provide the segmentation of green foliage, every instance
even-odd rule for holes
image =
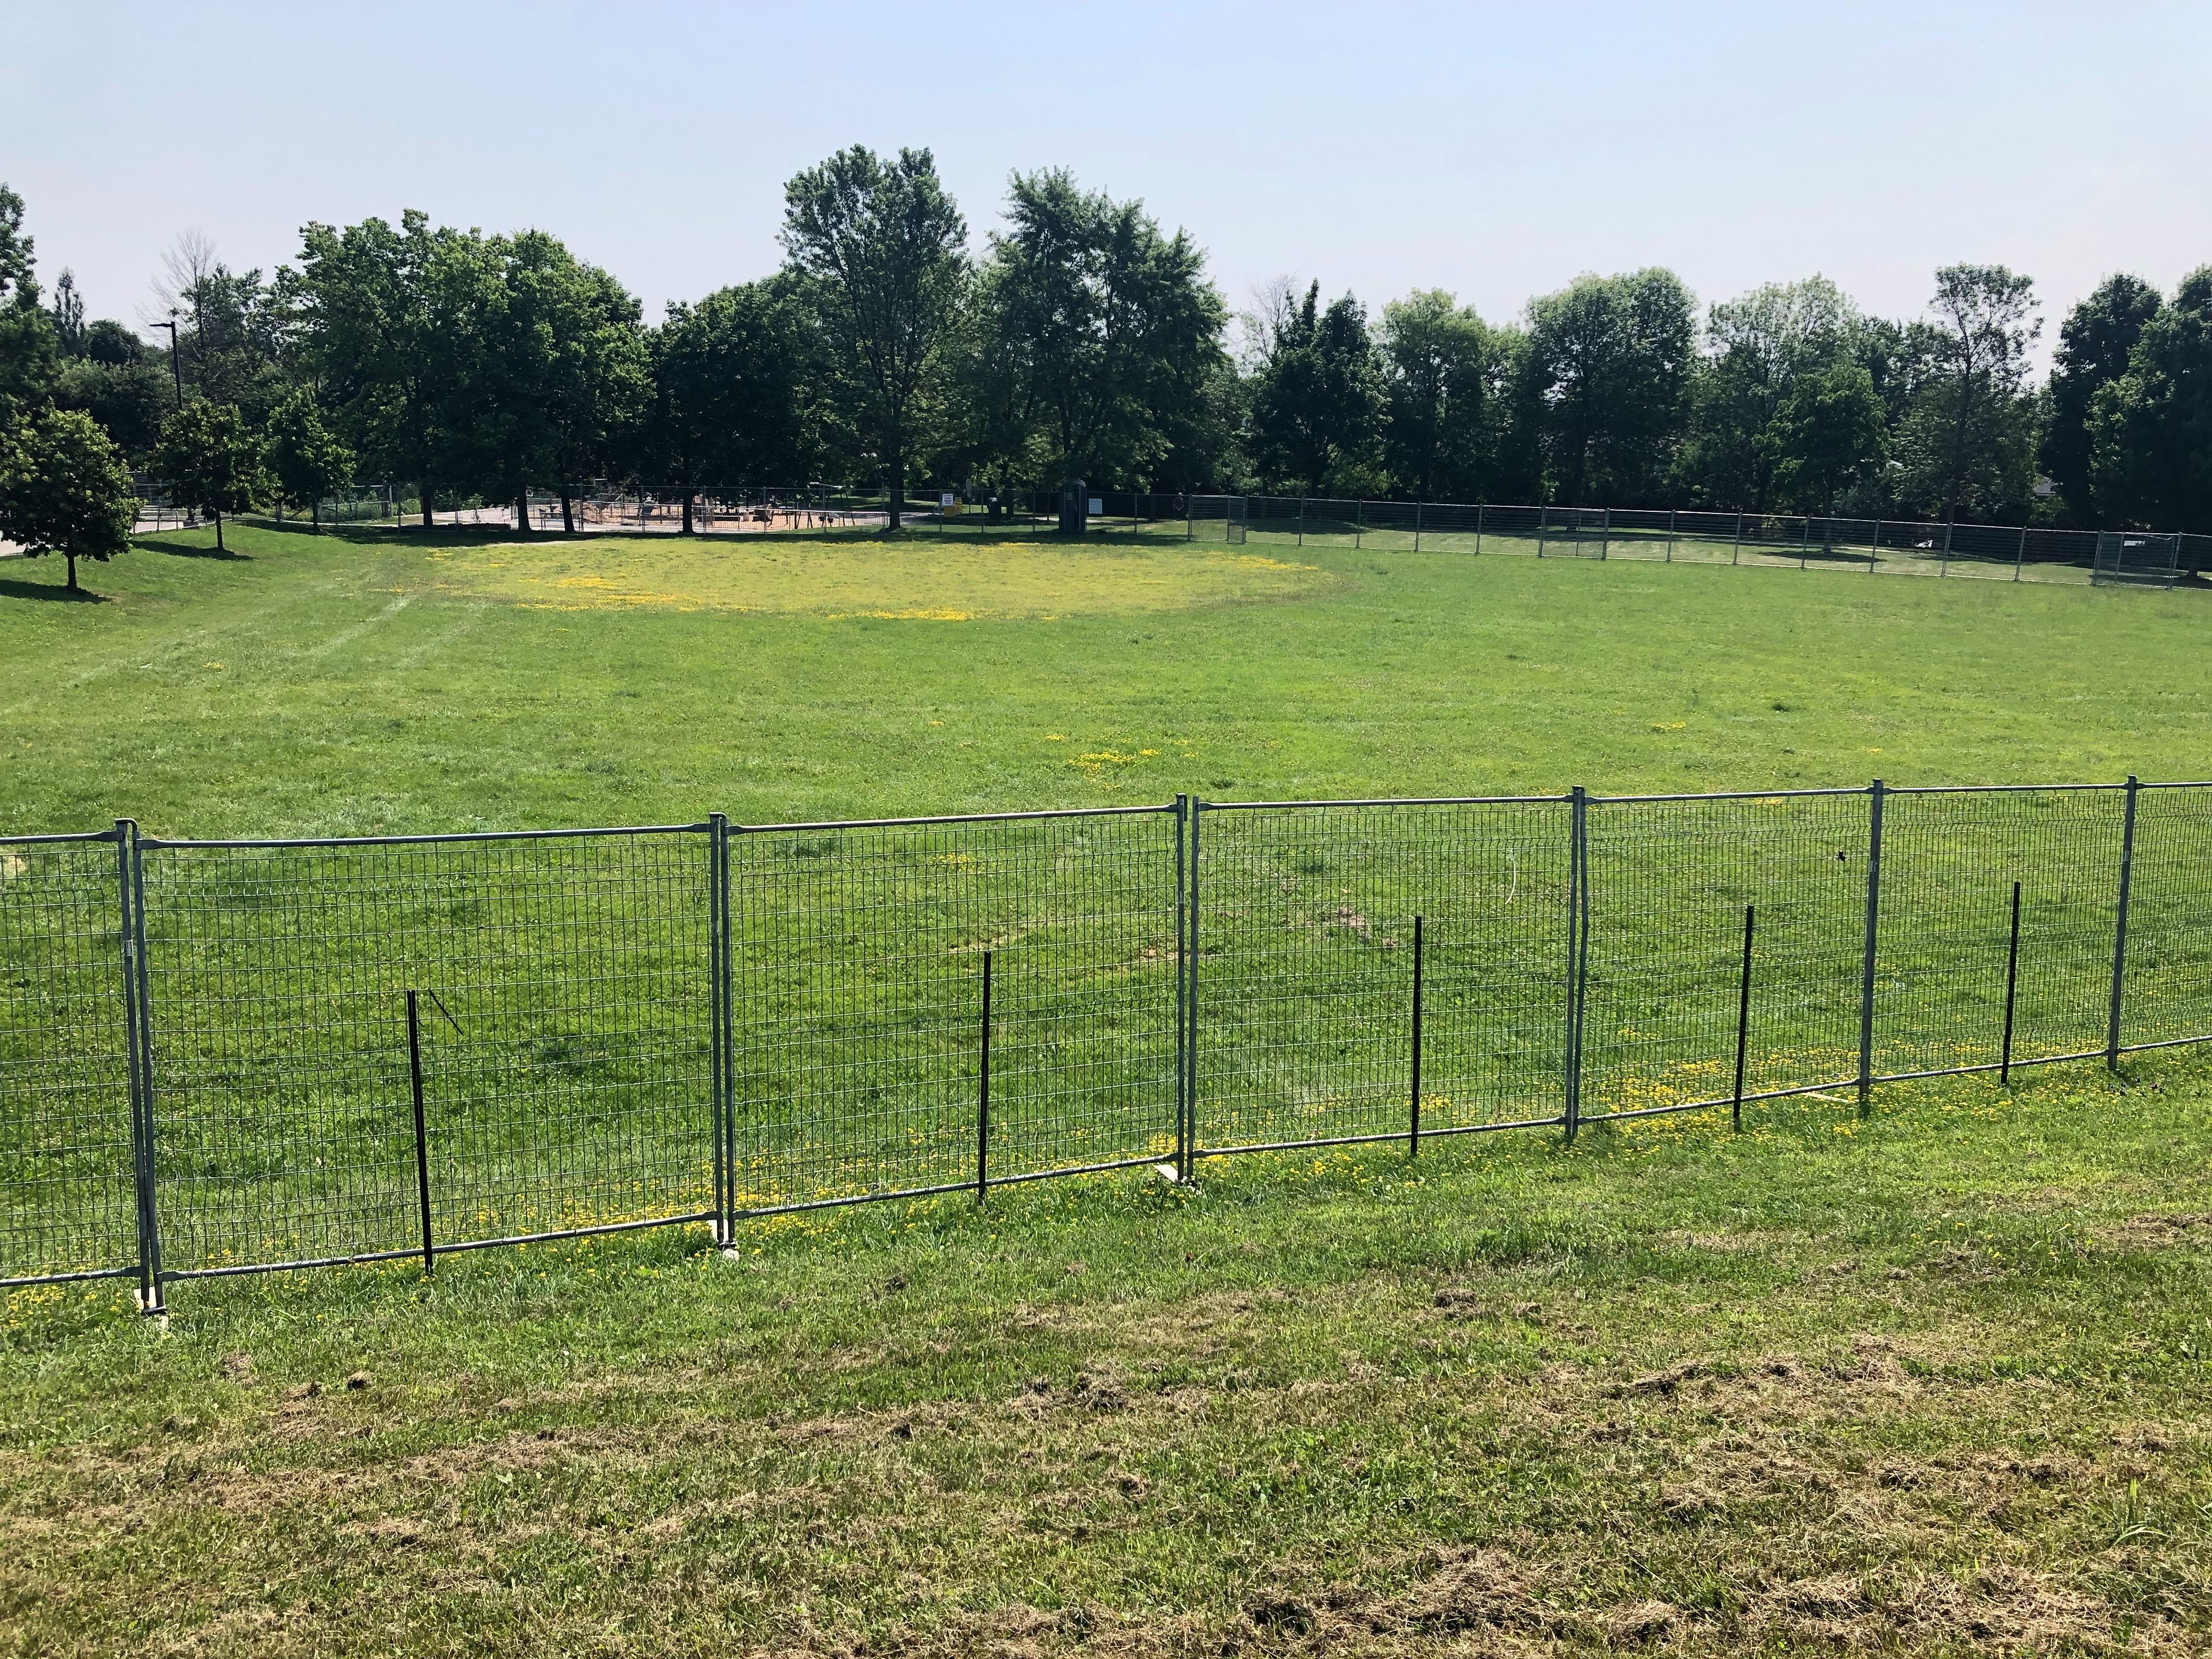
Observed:
[[[703,485],[783,483],[801,477],[809,448],[801,402],[804,358],[799,338],[802,320],[785,282],[766,282],[723,288],[694,304],[673,304],[647,342],[651,395],[643,436],[645,464],[653,476],[691,489]]]
[[[1774,491],[1794,512],[1832,514],[1846,489],[1875,475],[1885,457],[1887,439],[1883,405],[1869,370],[1856,362],[1841,361],[1796,378],[1769,423]]]
[[[1655,268],[1610,277],[1583,276],[1562,292],[1538,298],[1529,306],[1522,406],[1541,435],[1553,489],[1569,505],[1639,503],[1660,500],[1682,430],[1697,331],[1692,295],[1673,272]]]
[[[1712,306],[1706,330],[1707,355],[1699,361],[1695,379],[1693,431],[1681,467],[1691,498],[1712,507],[1761,512],[1773,505],[1779,471],[1790,457],[1788,435],[1777,425],[1801,380],[1826,373],[1848,352],[1859,322],[1856,310],[1832,282],[1817,276],[1802,282],[1766,284],[1738,299]]]
[[[2101,386],[2092,400],[2089,423],[2095,499],[2109,515],[2131,524],[2162,526],[2212,525],[2212,265],[2184,277],[2170,304],[2146,320],[2130,351],[2126,373]]]
[[[1460,307],[1448,292],[1427,289],[1385,305],[1376,339],[1382,378],[1381,461],[1395,492],[1427,501],[1482,501],[1496,492],[1502,425],[1507,416],[1511,351],[1509,337],[1486,325],[1471,307]]]
[[[1954,520],[1962,507],[1985,514],[2024,502],[2033,477],[2034,409],[2024,395],[2030,347],[2040,332],[2031,279],[2000,265],[1958,264],[1940,269],[1930,308],[1937,319],[1928,349],[1933,371],[1905,423],[1899,450],[1917,460],[1918,498],[1939,505],[1942,520]]]
[[[82,557],[104,562],[127,548],[137,507],[130,472],[112,443],[90,416],[75,410],[49,410],[0,435],[0,538],[16,543],[29,557],[60,553],[68,562],[67,587],[77,590],[76,561]]]
[[[150,355],[143,341],[122,323],[111,319],[97,319],[86,325],[82,355],[89,362],[106,367],[130,367],[146,363]]]
[[[0,182],[0,428],[7,427],[44,408],[51,398],[58,356],[52,318],[41,304],[36,279],[33,240],[21,232],[25,207],[21,196]]]
[[[148,360],[116,365],[88,355],[62,362],[52,392],[55,406],[81,410],[93,416],[131,461],[142,463],[150,458],[161,423],[175,407],[171,377],[166,365]]]
[[[264,434],[267,466],[285,505],[317,511],[320,501],[351,482],[356,461],[351,451],[328,428],[312,392],[297,391],[272,412]]]
[[[799,296],[826,355],[817,364],[829,400],[844,417],[892,491],[891,527],[899,526],[909,465],[921,437],[915,421],[918,395],[955,325],[971,285],[964,220],[939,180],[929,150],[904,149],[889,164],[858,144],[792,178],[786,188],[786,217],[781,237]]]
[[[180,326],[175,349],[186,392],[214,404],[238,405],[250,423],[259,423],[289,390],[285,364],[289,315],[283,292],[258,270],[235,273],[217,258],[206,239],[189,233],[165,257],[161,290]]]
[[[222,549],[222,516],[246,512],[265,495],[270,486],[262,445],[236,406],[215,404],[196,398],[163,422],[154,461],[178,505],[210,515],[215,520],[217,549]]]
[[[1210,385],[1220,362],[1225,308],[1204,273],[1202,256],[1182,231],[1166,237],[1137,201],[1116,203],[1103,192],[1085,192],[1064,168],[1014,177],[1009,191],[1009,231],[995,234],[980,289],[979,374],[994,419],[987,459],[1001,462],[1034,453],[1043,475],[1187,483],[1187,477],[1162,481],[1159,466],[1200,422]]]
[[[1295,493],[1352,496],[1378,493],[1378,422],[1384,392],[1364,307],[1349,293],[1320,310],[1316,281],[1299,300],[1286,288],[1272,295],[1267,313],[1258,320],[1257,359],[1250,392],[1250,444],[1252,460],[1264,483]]]
[[[2083,526],[2096,527],[2107,521],[2094,489],[2094,444],[2089,424],[2097,394],[2128,372],[2136,341],[2160,308],[2160,295],[2152,285],[2130,275],[2109,276],[2069,312],[2063,325],[2048,389],[2049,415],[2041,441],[2040,461],[2057,489],[2069,521]]]

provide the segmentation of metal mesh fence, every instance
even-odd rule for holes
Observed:
[[[1582,1020],[1580,1120],[1656,1113],[1734,1098],[1739,1024],[1743,1034],[1745,1096],[1753,1098],[1851,1083],[1857,1077],[1869,836],[1868,793],[1858,791],[1745,797],[1593,800],[1588,811],[1589,941]],[[1748,1004],[1743,1000],[1745,909],[1753,911]]]
[[[0,841],[0,1281],[135,1272],[138,1250],[122,903],[116,836]]]
[[[431,1230],[439,1247],[714,1214],[710,836],[694,830],[303,845],[149,842],[144,852],[155,1158],[164,1269],[173,1274],[414,1252],[422,1234],[406,994],[422,994],[419,1053]]]
[[[1202,807],[1197,815],[1196,1128],[1201,1150],[1412,1134],[1416,917],[1421,939],[1421,1130],[1425,1133],[1557,1116],[1564,1085],[1570,909],[1569,807],[1551,799]]]
[[[915,820],[313,842],[159,842],[133,830],[0,844],[0,1279],[135,1274],[155,1293],[164,1279],[677,1222],[727,1227],[744,1215],[1264,1149],[1583,1122],[2212,1039],[2212,785],[1789,792],[1771,794],[1171,805]]]
[[[1171,807],[866,824],[802,825],[741,830],[733,839],[735,1207],[740,1212],[955,1187],[1170,1158],[1175,1150],[1179,811]],[[987,962],[991,1001],[988,1127],[982,1092]]]

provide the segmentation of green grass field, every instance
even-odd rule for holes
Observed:
[[[406,1264],[173,1285],[167,1324],[137,1319],[112,1284],[8,1292],[0,1364],[0,1650],[28,1653],[1242,1653],[1681,1650],[2185,1653],[2212,1641],[2211,1073],[2184,1054],[2027,1075],[1884,1087],[1870,1119],[1819,1097],[1725,1113],[1547,1134],[1210,1162],[1190,1188],[1130,1174],[752,1222],[725,1259],[696,1228],[444,1257],[433,1285]],[[1307,546],[788,538],[533,539],[232,529],[224,560],[204,535],[152,539],[62,599],[59,567],[9,563],[0,592],[8,728],[0,825],[21,832],[95,828],[125,812],[161,835],[333,834],[693,820],[717,807],[741,822],[1208,798],[1650,790],[2198,776],[2212,771],[2203,594]],[[179,1182],[253,1152],[261,1091],[283,1090],[310,1127],[389,1109],[392,1036],[332,1093],[296,1091],[344,1042],[272,958],[233,1005],[222,950],[172,924],[157,1006],[210,1008],[204,1095],[174,1152]],[[1395,994],[1401,915],[1461,880],[1474,948],[1437,957],[1440,1068],[1495,1000],[1485,965],[1516,942],[1490,866],[1370,881],[1358,848],[1254,817],[1218,844],[1236,880],[1331,906],[1325,979]],[[1702,979],[1637,986],[1634,961],[1727,939],[1727,884],[1608,911],[1594,1086],[1636,1099],[1714,1036]],[[516,1014],[486,965],[482,1020],[514,1052],[465,1075],[492,1134],[667,1085],[678,1042],[606,1050]],[[1899,1060],[1965,1010],[1979,1045],[1990,976],[1943,969],[1964,941],[1987,956],[1991,893],[1961,900],[1954,832],[1933,815],[1897,830],[1923,931],[1899,935]],[[1808,988],[1850,899],[1821,821],[1778,881],[1784,1066],[1834,1038]],[[857,1051],[935,1077],[934,1011],[882,987],[839,1013]],[[1240,982],[1230,951],[1202,1054],[1259,1054],[1270,1040],[1265,974]],[[2006,831],[2072,885],[2105,880],[2103,844],[2045,814]],[[993,915],[915,902],[912,937],[962,976]],[[2056,978],[2030,984],[2025,1030],[2051,1053],[2097,1016]],[[1659,836],[1759,866],[1764,804]],[[392,889],[407,956],[453,925],[427,866]],[[2098,940],[2049,910],[2029,927],[2033,960],[2094,969]],[[291,1021],[282,1067],[257,1073],[232,1027],[264,1004]],[[2166,945],[2144,993],[2201,1005],[2204,947]],[[229,903],[263,869],[243,854],[173,891]],[[765,864],[836,854],[828,838],[741,841]],[[2147,913],[2175,941],[2204,931],[2188,907]],[[344,989],[390,1000],[371,951]],[[1105,948],[1159,972],[1139,928]],[[1012,1133],[1022,1133],[1023,1048],[1012,1042]],[[1038,1100],[1066,1057],[1036,1049]]]

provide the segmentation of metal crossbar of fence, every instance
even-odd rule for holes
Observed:
[[[1697,795],[1211,803],[908,819],[319,840],[174,841],[113,830],[0,841],[0,1282],[131,1278],[150,1310],[174,1281],[289,1267],[416,1258],[522,1240],[693,1224],[727,1244],[749,1217],[1155,1164],[1186,1179],[1200,1160],[1256,1151],[1446,1137],[1717,1110],[1807,1094],[1862,1109],[1880,1082],[2024,1068],[2212,1041],[2212,783],[1827,790]]]

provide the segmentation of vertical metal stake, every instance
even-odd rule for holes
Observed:
[[[1668,518],[1668,543],[1665,562],[1671,562],[1675,541],[1677,510],[1670,507]]]
[[[1297,533],[1297,545],[1302,549],[1303,544],[1304,526],[1306,511],[1306,499],[1302,495],[1298,500]]]
[[[1570,913],[1568,942],[1565,1138],[1571,1146],[1577,1133],[1580,1121],[1581,1043],[1588,928],[1587,792],[1583,786],[1574,786],[1571,798]]]
[[[1878,778],[1870,784],[1869,837],[1865,907],[1859,1049],[1858,1101],[1861,1117],[1870,1115],[1875,980],[1885,786]]]
[[[1364,501],[1355,502],[1355,550],[1360,549],[1364,544]]]
[[[136,884],[132,877],[137,826],[130,819],[117,819],[114,825],[122,954],[124,1005],[127,1059],[127,1093],[131,1125],[139,1283],[138,1301],[142,1312],[159,1311],[158,1249],[155,1237],[154,1172],[145,1071],[141,1065],[143,1012],[139,969],[143,935],[137,925]]]
[[[976,1196],[978,1204],[983,1203],[987,1191],[989,1128],[989,1092],[992,1027],[993,951],[988,948],[983,954],[976,1174]]]
[[[1203,799],[1193,796],[1189,826],[1188,919],[1186,957],[1187,1034],[1184,1047],[1185,1080],[1184,1093],[1185,1125],[1183,1180],[1192,1180],[1199,1146],[1198,1109],[1200,926],[1202,913],[1200,828],[1203,812]]]
[[[714,935],[710,942],[710,966],[714,1006],[711,1024],[714,1044],[713,1124],[715,1140],[716,1218],[714,1226],[717,1243],[726,1249],[734,1245],[736,1194],[734,1103],[735,1053],[728,821],[720,811],[710,814],[710,915]]]
[[[1754,918],[1753,906],[1747,903],[1745,908],[1740,984],[1739,1014],[1735,1050],[1732,1122],[1734,1129],[1741,1133],[1745,1079],[1752,978]]]
[[[2106,1057],[2109,1068],[2117,1071],[2120,1042],[2126,946],[2139,781],[2132,774],[2127,780],[2123,844],[2117,908],[2113,963],[2110,995]]]
[[[1879,545],[1882,521],[1878,519],[1875,522],[1870,545],[1869,574],[1874,574],[1879,562]]]
[[[1545,556],[1546,538],[1548,526],[1548,506],[1539,505],[1539,545],[1537,556],[1540,559]]]
[[[1606,562],[1609,556],[1610,511],[1609,507],[1602,510],[1601,523],[1601,562]]]
[[[1414,917],[1412,1000],[1411,1080],[1409,1103],[1409,1157],[1417,1157],[1419,1146],[1423,1031],[1424,954],[1424,922],[1421,915]]]
[[[408,1037],[422,1259],[426,1277],[432,1275],[434,1265],[429,1176],[428,1168],[423,1079],[420,1038],[419,1000],[417,990],[409,988],[404,994]]]
[[[1807,568],[1807,556],[1808,551],[1810,517],[1807,515],[1802,521],[1801,529],[1801,552],[1800,567],[1801,570]]]
[[[1416,519],[1414,551],[1419,552],[1422,526],[1422,507],[1420,502],[1416,502]]]
[[[1485,509],[1484,504],[1478,504],[1475,553],[1480,555]]]
[[[1186,837],[1188,816],[1188,796],[1179,792],[1174,804],[1175,862],[1175,987],[1176,1033],[1174,1045],[1175,1077],[1172,1091],[1175,1121],[1174,1165],[1178,1180],[1182,1179],[1188,1165],[1187,1071],[1188,1021],[1188,885]]]
[[[1952,546],[1954,526],[1947,520],[1941,560],[1939,563],[1939,578],[1948,574],[1948,562]]]
[[[1744,525],[1744,514],[1738,513],[1734,547],[1731,560],[1732,566],[1739,563]]]
[[[2010,915],[2010,927],[2000,1075],[2001,1086],[2008,1086],[2010,1062],[2014,1030],[2014,1011],[2021,909],[2021,884],[2016,880],[2012,885]]]
[[[2025,545],[2028,532],[2027,527],[2024,524],[2021,530],[2016,550],[2015,564],[2014,580],[2018,583],[2021,578],[2021,570],[2024,559]]]

